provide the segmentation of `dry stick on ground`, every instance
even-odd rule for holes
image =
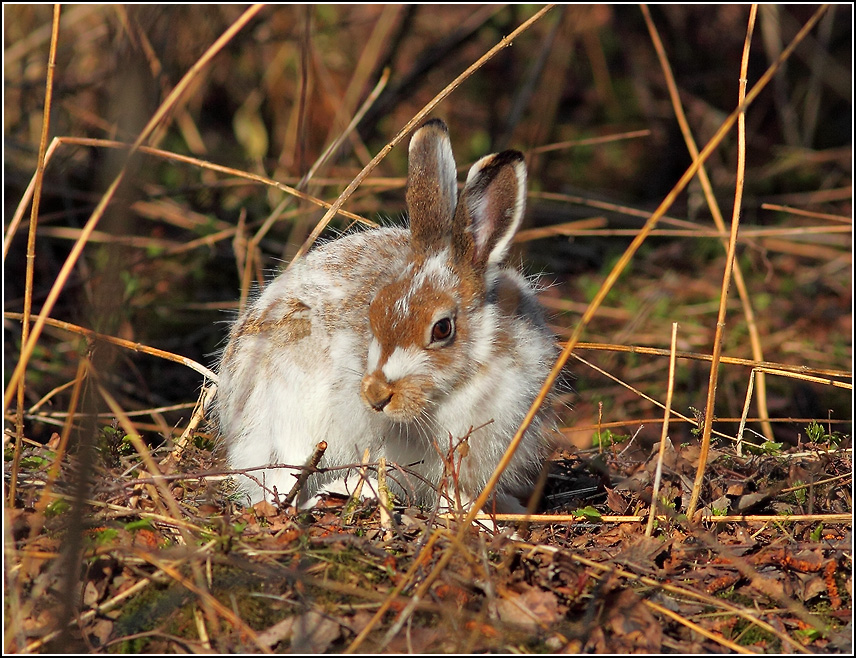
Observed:
[[[838,514],[746,515],[720,515],[707,514],[700,517],[702,522],[719,523],[731,522],[752,523],[768,523],[772,522],[793,523],[842,523],[852,526],[853,514]],[[476,520],[486,520],[491,519],[502,522],[563,523],[571,523],[575,522],[592,523],[592,517],[575,514],[546,514],[504,513],[490,514],[481,512],[475,516]],[[602,524],[611,523],[615,524],[645,522],[648,516],[641,515],[605,515],[598,517],[597,522]],[[850,477],[850,474],[812,483],[816,485],[828,483],[834,480]],[[439,518],[450,519],[458,518],[454,513],[441,514]],[[657,520],[668,521],[672,518],[668,515],[656,515]],[[806,484],[799,487],[794,487],[788,490],[782,489],[780,493],[810,486]]]
[[[290,505],[306,482],[310,475],[314,473],[327,448],[327,441],[320,441],[317,445],[315,450],[301,470],[294,485],[281,502],[283,507],[287,507]]]
[[[125,176],[127,169],[127,160],[102,197],[86,223],[80,237],[73,246],[49,292],[27,342],[22,344],[20,357],[17,365],[12,374],[4,396],[4,409],[7,408],[29,361],[47,318],[50,314],[66,282],[79,258],[91,232],[95,229]],[[128,154],[128,159],[133,157],[145,140],[149,137],[156,126],[165,119],[181,98],[197,75],[230,40],[263,8],[259,5],[254,5],[249,8],[223,33],[182,78],[170,94],[159,107],[133,144]],[[40,195],[40,187],[34,187],[34,196]]]
[[[159,464],[166,469],[179,462],[192,434],[205,418],[206,412],[210,406],[217,392],[217,384],[213,380],[210,384],[204,385],[187,425],[171,451]]]
[[[718,376],[725,324],[728,295],[735,257],[744,183],[746,139],[744,108],[738,115],[738,158],[731,230],[720,297],[720,302],[714,339],[700,453],[696,476],[686,514],[691,520],[694,516],[700,495],[709,451],[713,422]],[[746,91],[749,51],[758,6],[753,4],[750,11],[749,23],[745,40],[740,72],[738,105],[743,107]]]
[[[650,537],[652,533],[658,499],[666,442],[668,438],[668,433],[674,387],[676,356],[675,357],[678,322],[672,324],[672,331],[667,393],[664,411],[664,417],[652,494],[649,518],[645,534]]]
[[[55,3],[53,14],[50,46],[46,79],[46,92],[34,187],[39,190],[42,184],[45,168],[45,160],[50,122],[50,114],[53,90],[53,80],[56,63],[56,54],[59,31],[60,5]],[[21,339],[21,345],[26,344],[30,331],[30,317],[32,306],[32,294],[35,258],[35,242],[40,200],[40,195],[33,195],[31,210],[26,255],[25,289]],[[17,489],[17,480],[22,446],[25,396],[25,377],[23,372],[19,380],[17,391],[16,429],[15,442],[9,487],[9,505],[14,506]],[[8,403],[4,403],[4,412],[6,407]]]
[[[766,86],[784,61],[788,59],[793,51],[814,26],[825,10],[825,5],[811,17],[780,56],[766,71],[746,96],[745,100],[725,119],[717,131],[641,229],[609,274],[578,324],[544,383],[517,432],[510,442],[506,451],[479,497],[473,502],[470,510],[458,533],[459,540],[466,533],[470,524],[489,497],[499,478],[512,458],[525,433],[561,372],[580,337],[620,275],[653,228],[694,176],[703,163],[719,145],[740,116]],[[453,551],[447,550],[420,586],[415,596],[422,597],[451,559]],[[347,649],[352,652],[362,642],[389,606],[382,607],[362,632]],[[402,590],[408,583],[404,578],[400,586]]]
[[[695,159],[698,155],[698,150],[681,103],[676,83],[661,40],[646,5],[641,5],[642,12],[663,70],[675,114],[691,157]],[[763,360],[763,351],[758,327],[746,284],[738,263],[733,263],[734,279],[742,305],[751,345],[753,357],[757,360]],[[722,233],[726,230],[723,218],[705,167],[701,165],[698,175],[707,203],[717,229]],[[769,417],[765,381],[762,375],[758,380],[758,399],[759,417],[764,418]],[[751,27],[754,23],[756,7],[752,6],[750,20],[750,29],[747,35],[744,61],[748,61],[748,45],[751,38]],[[771,442],[774,438],[772,427],[768,420],[761,423],[763,435]],[[723,240],[723,247],[728,251],[728,242]],[[741,84],[741,90],[745,91],[745,79]],[[738,101],[742,102],[742,95]]]

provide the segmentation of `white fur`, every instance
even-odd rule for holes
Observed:
[[[405,377],[420,374],[425,374],[429,372],[426,367],[428,362],[428,356],[423,349],[411,345],[406,347],[396,347],[386,362],[383,366],[382,371],[387,380],[391,382],[397,381]]]
[[[380,359],[381,351],[380,345],[376,338],[372,337],[369,344],[367,360],[367,365],[366,372],[374,372],[378,367]]]

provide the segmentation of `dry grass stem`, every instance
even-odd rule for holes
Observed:
[[[758,362],[750,359],[722,356],[719,363],[757,368],[771,368],[806,374],[823,375],[829,377],[852,378],[852,373],[848,371],[815,368],[807,366],[768,362]],[[670,356],[670,350],[650,347],[580,342],[575,349],[585,350],[617,352],[651,355],[666,357]],[[704,361],[712,361],[712,355],[700,353],[676,351],[677,358]]]
[[[669,422],[671,414],[672,400],[674,389],[675,370],[676,358],[675,354],[678,323],[673,323],[672,332],[666,401],[664,407],[663,424],[661,434],[657,464],[653,486],[650,510],[646,533],[649,538],[652,534],[658,500],[666,442],[668,438]]]
[[[720,303],[713,346],[698,468],[688,507],[688,517],[693,518],[700,495],[710,446],[719,369],[725,324],[728,294],[734,266],[744,184],[746,147],[745,110],[738,115],[738,156],[734,202],[730,236],[720,297]],[[741,64],[739,83],[738,105],[742,106],[745,101],[748,70],[749,51],[758,6],[752,4]],[[758,380],[759,392],[759,406],[762,416],[768,416],[766,409],[766,390],[763,377]],[[773,439],[772,427],[766,423],[762,428],[769,441]],[[747,299],[745,307],[754,327],[754,315]],[[760,344],[758,340],[756,354],[760,352]]]
[[[29,339],[35,257],[35,244],[39,210],[40,194],[44,175],[50,120],[60,16],[60,4],[55,4],[53,10],[50,47],[47,70],[45,99],[42,117],[42,127],[39,145],[38,162],[33,185],[35,192],[32,202],[27,243],[24,298],[22,319],[21,342],[25,345]],[[25,373],[22,369],[17,388],[17,400],[15,444],[9,486],[9,502],[13,503],[16,496],[18,474],[24,428]],[[4,412],[12,396],[7,395],[7,399],[4,403]]]
[[[163,350],[116,337],[103,334],[63,321],[50,318],[45,318],[44,324],[83,336],[90,341],[103,341],[132,351],[149,355],[184,365],[201,374],[212,382],[217,383],[219,379],[214,372],[202,365],[186,357]],[[3,316],[12,319],[21,320],[22,314],[7,312]]]
[[[594,521],[589,516],[577,514],[490,514],[480,512],[475,516],[475,520],[494,520],[499,522],[518,523],[522,522],[566,524],[570,523],[593,524],[647,523],[649,515],[645,514],[633,515],[602,515]],[[852,515],[844,514],[747,515],[724,515],[704,514],[699,517],[704,523],[769,523],[773,522],[794,523],[810,522],[815,523],[852,523]],[[669,522],[673,520],[669,515],[656,515],[656,520],[662,522]],[[454,514],[443,514],[442,518],[452,519],[456,518]]]
[[[584,139],[572,140],[545,145],[529,149],[526,154],[533,155],[582,146],[587,146],[610,143],[615,141],[646,137],[651,134],[651,130],[644,130],[632,131],[599,137]]]
[[[707,630],[699,625],[692,622],[681,615],[665,607],[649,601],[645,601],[645,605],[649,608],[663,615],[671,618],[692,631],[712,640],[724,647],[736,653],[749,654],[754,654],[754,652],[740,645],[726,639],[721,635]]]
[[[742,455],[742,449],[744,432],[748,417],[750,403],[752,396],[756,377],[756,373],[766,373],[821,384],[852,390],[852,384],[824,378],[809,375],[799,372],[792,372],[780,369],[765,367],[754,367],[750,372],[744,406],[737,435],[736,451],[738,455]]]
[[[665,51],[647,7],[641,4],[642,11],[665,77],[671,101],[677,120],[692,159],[698,158],[698,149],[685,115],[676,84]],[[729,264],[727,268],[733,269],[735,283],[742,306],[754,358],[759,361],[764,360],[759,329],[747,287],[740,267],[734,264],[732,256],[727,256]],[[724,221],[705,167],[701,165],[698,174],[707,204],[719,233],[725,234],[726,229]],[[745,72],[748,61],[748,50],[756,9],[754,5],[750,11],[749,26],[744,48],[740,90],[738,102],[742,103],[745,96]],[[765,417],[769,415],[767,404],[766,385],[762,376],[758,381],[759,387],[758,405],[760,416]],[[762,431],[769,441],[773,439],[772,425],[765,422],[762,426]],[[740,158],[745,158],[745,135],[743,140]],[[723,248],[729,253],[729,241],[723,238]],[[728,236],[731,240],[736,238],[736,227],[732,225],[732,235]],[[743,124],[739,122],[738,129],[746,131]],[[735,208],[736,215],[740,208]],[[741,122],[745,121],[741,115]]]

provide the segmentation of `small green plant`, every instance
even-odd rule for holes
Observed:
[[[776,456],[781,455],[783,443],[767,441],[759,445],[750,443],[748,442],[744,443],[744,448],[749,452],[753,454],[759,455]]]
[[[113,425],[103,427],[100,431],[97,438],[96,449],[110,466],[118,466],[122,457],[127,457],[136,453],[132,443],[115,422]]]
[[[194,434],[192,438],[192,442],[195,447],[201,450],[209,451],[209,452],[214,450],[216,446],[214,439],[210,435],[198,434]]]
[[[141,530],[152,530],[154,529],[149,519],[140,519],[124,524],[124,529],[129,532],[133,532]]]
[[[596,434],[593,440],[593,447],[600,448],[604,448],[623,443],[630,439],[630,435],[620,435],[613,433],[611,430],[607,429]]]
[[[37,470],[48,467],[51,461],[44,456],[38,455],[26,455],[21,458],[20,463],[21,468],[27,470]]]
[[[601,520],[602,516],[598,510],[591,506],[586,506],[588,507],[578,509],[571,512],[576,516],[581,516],[586,518],[590,520],[594,520],[598,521]]]
[[[830,445],[836,447],[840,445],[846,437],[839,432],[829,431],[825,428],[816,420],[810,423],[806,428],[806,433],[810,441],[816,444],[823,445]]]
[[[90,538],[93,544],[103,546],[113,543],[117,538],[119,534],[119,530],[115,528],[102,528],[93,532]]]
[[[45,513],[47,517],[53,517],[58,516],[70,510],[71,506],[64,498],[58,498],[46,506]]]

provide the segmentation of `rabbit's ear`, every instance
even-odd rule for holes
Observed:
[[[483,272],[488,265],[501,263],[507,254],[514,235],[521,222],[525,206],[526,186],[526,169],[523,154],[517,151],[506,151],[487,156],[475,163],[470,170],[465,187],[458,205],[453,225],[453,250],[458,263],[469,263],[477,273]]]
[[[413,245],[416,250],[424,252],[436,250],[447,243],[457,199],[457,172],[446,125],[441,119],[435,119],[427,122],[414,133],[409,146],[409,164],[406,197]]]

